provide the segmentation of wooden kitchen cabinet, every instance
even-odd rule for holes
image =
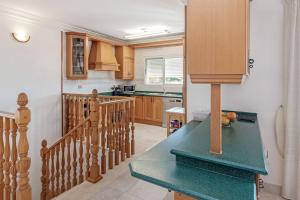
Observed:
[[[248,62],[249,9],[249,0],[225,0],[221,1],[215,0],[189,0],[186,9],[186,57],[187,71],[190,75],[192,83],[240,83],[244,74],[246,73]]]
[[[138,120],[143,120],[144,116],[144,109],[143,100],[143,96],[136,96],[135,99],[135,119]]]
[[[162,97],[144,96],[136,96],[136,114],[135,118],[136,122],[140,123],[144,123],[146,124],[162,126],[163,117],[163,101]]]
[[[163,120],[163,101],[162,97],[151,97],[153,98],[152,102],[153,112],[153,116],[152,120],[158,122],[162,122]]]
[[[87,79],[88,77],[88,53],[89,55],[88,48],[88,37],[84,34],[68,32],[67,34],[66,32],[66,73],[67,79],[74,80],[78,80]]]
[[[151,122],[154,118],[154,111],[153,107],[154,109],[153,102],[153,97],[149,96],[144,96],[144,105],[143,103],[144,109],[144,119],[146,120],[150,120]]]
[[[133,80],[134,78],[134,49],[127,46],[117,46],[115,50],[115,53],[117,61],[120,64],[119,71],[115,72],[115,75],[117,79],[129,80]]]

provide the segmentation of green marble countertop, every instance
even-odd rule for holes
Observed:
[[[222,127],[222,135],[223,151],[221,155],[214,155],[210,153],[210,119],[206,119],[197,129],[192,130],[190,134],[182,140],[182,142],[171,150],[171,153],[177,155],[187,157],[198,160],[211,162],[213,163],[248,171],[259,174],[267,175],[268,173],[266,168],[265,157],[259,128],[257,119],[254,123],[242,121],[236,121],[231,124],[231,127]],[[257,118],[256,113],[243,113],[246,114],[253,115]]]
[[[125,91],[124,95],[133,96],[157,96],[161,97],[176,98],[183,98],[182,93],[168,92],[167,93],[151,91],[135,91],[134,93],[130,92],[126,93]],[[104,95],[111,96],[112,94],[112,92],[104,92],[99,94]]]

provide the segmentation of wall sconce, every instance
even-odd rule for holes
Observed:
[[[25,43],[29,41],[30,39],[30,35],[27,33],[23,31],[20,31],[12,33],[13,38],[17,41],[23,43]]]

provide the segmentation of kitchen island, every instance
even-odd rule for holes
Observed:
[[[223,155],[213,155],[209,153],[210,125],[210,119],[208,118],[203,122],[192,121],[163,141],[131,162],[129,166],[131,171],[132,176],[195,198],[203,200],[215,200],[219,199],[226,200],[256,200],[256,174],[262,174],[267,175],[266,163],[257,119],[253,124],[252,122],[238,121],[234,122],[231,127],[223,128]],[[238,114],[248,114],[256,117],[256,113],[244,113],[238,112]]]

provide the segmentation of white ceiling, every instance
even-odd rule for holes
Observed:
[[[1,5],[23,11],[35,15],[51,19],[97,32],[113,36],[124,40],[125,31],[128,30],[152,26],[166,26],[169,32],[174,34],[184,32],[184,5],[181,0],[83,0],[4,0],[0,0]]]

